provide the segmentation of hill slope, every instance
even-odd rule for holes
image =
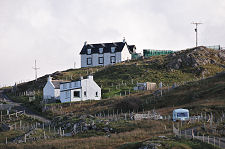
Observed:
[[[217,73],[225,70],[225,51],[219,50],[215,50],[209,49],[205,47],[198,47],[173,53],[173,54],[161,56],[154,56],[149,58],[136,60],[132,60],[127,62],[119,63],[111,66],[73,69],[61,72],[56,72],[50,75],[55,79],[75,80],[82,76],[86,76],[89,74],[93,73],[95,81],[102,87],[103,93],[103,98],[111,97],[116,94],[118,95],[121,91],[131,89],[138,82],[143,82],[147,81],[159,83],[160,82],[171,85],[175,82],[180,82],[193,80],[193,79],[202,77],[206,77],[214,75]],[[48,75],[40,77],[37,82],[33,81],[21,84],[18,85],[18,92],[22,91],[33,90],[42,90],[46,82]],[[125,87],[115,89],[115,85],[120,86],[125,83]]]

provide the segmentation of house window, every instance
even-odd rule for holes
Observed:
[[[99,64],[103,64],[104,62],[104,58],[103,57],[99,57],[98,60],[99,60]]]
[[[116,63],[116,59],[115,56],[111,56],[110,59],[111,64],[112,63]]]
[[[102,54],[103,52],[103,48],[99,48],[99,53]]]
[[[111,47],[111,53],[115,53],[115,47]]]
[[[87,58],[87,65],[92,65],[92,58]]]
[[[98,92],[96,92],[96,97],[98,97]]]
[[[86,98],[87,94],[86,91],[84,91],[84,95]]]
[[[74,91],[73,93],[74,97],[80,97],[80,91]]]
[[[91,54],[91,49],[87,49],[87,54]]]

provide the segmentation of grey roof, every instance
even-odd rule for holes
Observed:
[[[131,50],[132,54],[134,51],[135,53],[136,47],[135,45],[127,45],[127,46],[130,52]]]
[[[99,53],[99,48],[103,48],[103,53],[111,53],[111,47],[115,47],[115,52],[121,52],[126,44],[126,46],[128,46],[126,42],[114,42],[112,43],[104,43],[92,44],[88,44],[84,45],[80,53],[81,54],[87,54],[87,49],[91,49],[91,54],[95,53]],[[132,51],[130,51],[130,48],[128,48],[130,53],[132,53]]]
[[[60,89],[60,83],[66,82],[67,81],[59,80],[52,80],[52,84],[54,85],[55,89]]]

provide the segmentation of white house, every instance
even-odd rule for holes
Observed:
[[[61,103],[78,101],[91,100],[100,100],[101,98],[101,89],[93,79],[93,76],[88,76],[85,80],[82,76],[80,80],[76,81],[69,82],[65,82],[60,84],[60,99]]]
[[[43,89],[43,98],[44,100],[55,99],[60,99],[60,83],[65,82],[61,80],[52,80],[52,78],[53,77],[49,76],[46,84],[44,88]]]
[[[123,42],[104,43],[94,44],[87,44],[87,42],[86,41],[80,53],[81,57],[81,67],[87,67],[100,66],[104,66],[121,62],[126,60],[130,60],[132,57],[132,53],[135,53],[136,47],[135,45],[128,45],[124,38]]]

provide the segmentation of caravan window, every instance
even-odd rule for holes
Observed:
[[[188,117],[188,113],[186,112],[182,113],[177,113],[177,117]]]

